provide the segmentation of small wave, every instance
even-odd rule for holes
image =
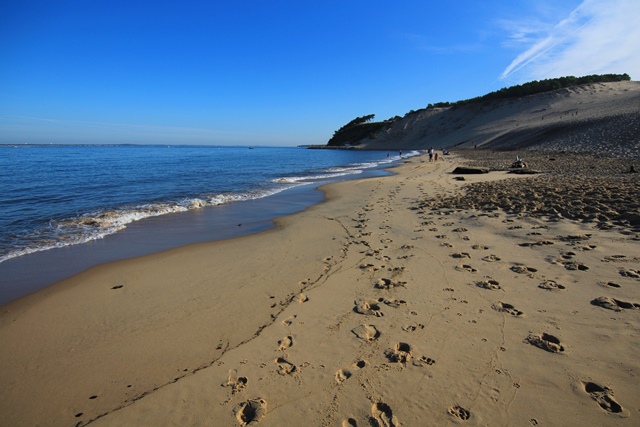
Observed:
[[[279,186],[275,188],[243,193],[214,194],[185,199],[175,202],[164,202],[84,214],[74,218],[59,220],[51,220],[47,226],[15,239],[11,249],[0,254],[0,263],[13,258],[37,252],[79,244],[101,239],[123,230],[131,223],[145,219],[175,213],[184,212],[240,201],[257,199],[276,194],[287,189],[292,186]]]
[[[335,178],[350,175],[363,173],[361,169],[348,169],[341,172],[330,173],[326,173],[318,175],[296,176],[290,177],[286,177],[278,178],[271,181],[277,183],[297,184],[304,183],[311,183],[325,179]]]

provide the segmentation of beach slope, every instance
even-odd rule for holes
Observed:
[[[328,200],[301,213],[279,219],[277,227],[265,233],[214,243],[197,245],[98,267],[2,308],[0,316],[0,383],[0,425],[204,425],[421,426],[463,422],[469,425],[632,425],[640,417],[636,378],[640,369],[640,284],[639,229],[628,221],[611,222],[609,227],[549,214],[533,215],[501,206],[508,197],[501,191],[467,192],[468,184],[514,183],[512,197],[526,202],[537,178],[510,175],[503,171],[460,177],[450,173],[463,160],[447,155],[443,161],[429,162],[423,157],[407,160],[393,176],[337,183],[324,188]],[[564,205],[573,202],[572,192],[562,192]],[[495,208],[479,205],[491,197]]]

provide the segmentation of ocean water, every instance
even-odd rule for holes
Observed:
[[[345,178],[393,163],[399,159],[397,153],[343,150],[313,150],[289,147],[284,148],[195,146],[113,146],[19,145],[0,147],[0,263],[39,252],[95,241],[120,232],[133,224],[146,219],[269,197],[295,187],[311,186],[315,183]]]

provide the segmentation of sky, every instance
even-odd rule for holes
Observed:
[[[640,0],[407,0],[399,2],[371,0],[271,0],[219,1],[111,0],[11,1],[0,1],[0,144],[44,143],[103,144],[184,144],[292,146],[306,144],[325,144],[337,129],[356,117],[375,113],[375,120],[384,120],[434,103],[472,98],[512,85],[548,78],[609,73],[628,73],[633,80],[640,80]]]

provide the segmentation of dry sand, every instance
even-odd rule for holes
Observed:
[[[2,308],[0,316],[0,426],[128,425],[394,426],[463,425],[637,425],[640,419],[640,359],[640,258],[638,230],[631,221],[604,211],[634,210],[639,187],[637,175],[628,177],[634,195],[614,195],[597,211],[608,219],[571,219],[550,211],[516,208],[530,199],[527,189],[554,196],[560,206],[581,199],[580,192],[561,191],[544,183],[551,175],[514,177],[501,170],[457,180],[450,173],[462,159],[451,156],[433,164],[417,157],[398,168],[394,176],[333,184],[325,189],[329,201],[278,221],[278,226],[269,232],[227,241],[199,245],[98,267]],[[492,206],[481,205],[492,197]]]

